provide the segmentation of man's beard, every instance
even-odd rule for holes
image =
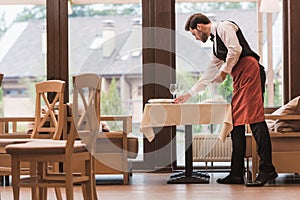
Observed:
[[[201,42],[202,41],[204,44],[208,39],[208,35],[206,34],[202,34]]]

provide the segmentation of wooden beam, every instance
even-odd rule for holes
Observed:
[[[300,32],[300,27],[296,25],[299,23],[300,11],[299,13],[300,5],[300,1],[292,0],[287,0],[288,2],[288,6],[287,10],[288,16],[288,33],[287,37],[288,43],[283,45],[287,45],[288,52],[283,55],[288,56],[283,59],[288,59],[288,66],[284,66],[284,67],[288,67],[288,75],[289,85],[288,92],[289,100],[290,100],[300,95],[300,89],[299,78],[300,70],[299,66],[300,44],[300,40],[299,36]]]
[[[283,104],[285,104],[289,102],[289,68],[288,70],[289,62],[289,48],[287,44],[288,44],[289,38],[289,23],[288,25],[289,21],[288,5],[288,1],[286,0],[282,2],[283,22],[283,64]]]
[[[168,88],[170,83],[176,81],[175,66],[175,38],[174,34],[175,26],[175,0],[143,0],[142,8],[143,18],[143,68],[143,101],[144,105],[151,98],[172,98]],[[144,139],[144,161],[143,166],[138,167],[141,168],[151,170],[156,170],[171,171],[174,159],[174,155],[176,155],[176,146],[174,138],[175,134],[175,127],[166,127],[162,129],[157,129],[158,132],[154,141],[150,142]],[[158,48],[163,46],[165,49]],[[161,30],[170,30],[165,32]],[[164,149],[163,153],[160,149]],[[171,165],[166,166],[166,163]]]
[[[69,99],[68,80],[68,21],[68,11],[67,0],[48,0],[47,3],[47,80],[51,80],[55,79],[62,80],[66,82],[65,93],[65,100],[67,103]]]

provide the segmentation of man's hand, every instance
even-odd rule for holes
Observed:
[[[223,71],[222,71],[216,75],[211,81],[213,83],[220,83],[224,81],[226,77],[227,73]]]
[[[180,96],[175,99],[174,103],[183,103],[187,101],[191,96],[189,93],[186,93]]]

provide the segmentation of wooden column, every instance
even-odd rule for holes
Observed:
[[[67,0],[48,0],[46,4],[47,8],[47,80],[57,79],[66,81],[65,96],[65,100],[67,103],[69,99],[68,74],[68,17],[68,11]]]
[[[299,79],[300,69],[299,65],[300,45],[300,37],[299,39],[300,31],[299,23],[300,19],[300,11],[299,13],[300,5],[300,0],[283,0],[284,32],[284,57],[283,63],[287,66],[284,66],[284,83],[288,84],[283,88],[285,89],[284,93],[284,97],[285,103],[295,97],[300,95],[300,88]]]
[[[283,102],[284,104],[288,102],[289,101],[289,97],[288,93],[289,89],[289,77],[288,72],[289,72],[288,68],[289,64],[288,53],[289,55],[288,46],[290,46],[286,44],[288,44],[288,35],[289,29],[288,20],[289,16],[288,11],[288,5],[287,0],[283,0],[282,5],[283,23],[283,64]]]
[[[175,0],[142,0],[143,23],[143,104],[145,105],[150,98],[171,98],[171,95],[169,91],[169,84],[176,82],[175,65],[175,38],[174,34],[175,26]],[[161,170],[168,171],[172,170],[172,163],[176,155],[176,141],[174,140],[176,129],[175,127],[165,127],[157,133],[154,141],[150,142],[146,139],[144,139],[144,160],[143,167],[152,170]]]

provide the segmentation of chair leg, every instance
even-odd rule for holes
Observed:
[[[87,197],[85,198],[90,199],[96,200],[98,199],[97,196],[96,181],[95,176],[96,175],[92,174],[89,181],[85,184],[86,194],[88,195],[86,195]],[[86,189],[87,188],[89,189]]]
[[[90,165],[91,172],[90,177],[93,197],[94,200],[98,200],[97,195],[96,183],[95,164],[95,159],[92,155],[91,159],[91,163],[90,161],[91,167]]]
[[[71,165],[71,162],[67,162],[66,160],[65,167],[64,165],[65,169],[66,189],[66,194],[67,200],[72,200],[74,199],[73,190],[73,169]]]
[[[123,184],[126,185],[128,184],[129,180],[129,176],[128,172],[123,172]]]
[[[30,177],[34,177],[37,176],[37,163],[35,162],[30,162],[29,166],[30,165],[29,169],[30,167]],[[39,193],[40,191],[38,187],[34,186],[31,187],[32,200],[36,200],[40,199],[39,197]],[[31,181],[33,181],[32,179]],[[37,181],[36,179],[35,181]]]
[[[86,200],[88,199],[87,194],[86,186],[87,188],[86,184],[81,184],[82,187],[82,191],[83,199]]]
[[[39,188],[35,187],[31,187],[31,190],[32,200],[38,200],[39,198]]]
[[[71,183],[66,183],[66,192],[67,200],[73,200],[73,183],[69,184]]]
[[[18,159],[18,156],[14,155],[12,155],[12,162],[11,160],[12,164],[12,182],[13,194],[14,200],[19,200],[19,196],[20,190],[19,192],[20,186],[19,188],[20,178],[20,163]]]
[[[85,200],[94,200],[98,199],[96,197],[96,193],[94,189],[93,188],[93,184],[90,180],[84,184],[82,184],[82,188],[83,196]]]
[[[92,187],[93,191],[93,198],[94,200],[98,200],[97,195],[96,183],[95,174],[93,176],[92,183],[93,189]]]
[[[38,200],[47,200],[47,188],[41,187],[39,189],[39,196]]]
[[[94,160],[91,156],[90,159],[91,160],[86,160],[85,163],[85,175],[89,176],[89,180],[83,184],[82,183],[82,188],[83,196],[85,200],[95,200],[96,198],[95,183],[94,166]]]
[[[57,200],[62,200],[62,196],[60,188],[54,188]]]

